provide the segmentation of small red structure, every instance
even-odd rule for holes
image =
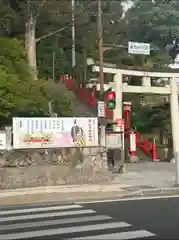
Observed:
[[[153,138],[152,147],[152,160],[154,161],[158,161],[157,157],[156,148],[156,143],[155,138]]]
[[[125,129],[129,130],[131,127],[131,102],[123,102],[124,107],[125,121]]]
[[[153,161],[158,161],[157,159],[157,155],[155,139],[153,142],[150,141],[138,131],[135,131],[135,141],[136,147],[138,147],[142,149],[145,153],[147,155],[151,157],[152,157]],[[131,143],[130,135],[130,131],[133,127],[131,121],[131,102],[123,102],[124,108],[125,126],[125,136],[128,137],[128,138]],[[130,151],[129,149],[129,151],[131,154],[131,156],[135,156],[135,151]]]
[[[69,76],[67,74],[65,75],[66,74],[60,76],[60,81],[65,82],[68,80]]]

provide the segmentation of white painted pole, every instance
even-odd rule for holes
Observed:
[[[170,79],[171,93],[170,97],[170,101],[171,119],[172,130],[173,144],[173,150],[176,166],[176,177],[175,181],[176,185],[179,185],[179,126],[179,112],[178,95],[176,78],[175,76],[171,78]]]
[[[116,122],[117,119],[122,119],[122,74],[115,74],[114,77],[114,88],[116,95],[116,106],[114,111],[112,112],[114,113],[113,117],[113,121]],[[118,169],[118,172],[123,173],[124,171],[125,156],[124,149],[124,133],[125,132],[121,133],[121,143],[119,144],[119,148],[121,152],[121,158],[119,162],[119,159],[115,157],[115,159],[113,160],[118,160],[114,162]],[[119,132],[121,132],[121,128],[117,127],[115,123],[114,126],[114,131]],[[118,152],[115,153],[118,154]],[[115,156],[115,154],[113,155]]]
[[[116,121],[116,119],[122,119],[122,74],[115,74],[114,77],[115,88],[116,96],[116,107],[114,111],[113,121]],[[116,132],[116,129],[115,130]]]

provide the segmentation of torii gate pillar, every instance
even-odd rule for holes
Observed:
[[[114,77],[114,86],[116,93],[116,106],[114,110],[113,111],[113,120],[115,121],[117,119],[122,119],[122,74],[115,74]],[[117,92],[116,90],[117,88]]]
[[[122,74],[119,73],[114,75],[114,87],[116,94],[116,107],[113,111],[113,120],[114,122],[118,120],[116,119],[122,119],[122,114],[123,116],[122,111],[123,113],[122,109],[123,105],[122,100],[122,95],[123,93],[122,88],[123,84],[122,79]],[[134,156],[130,155],[129,157],[130,162],[138,162],[139,160],[139,159],[135,154]],[[115,124],[114,126],[116,127]],[[114,131],[116,130],[115,128]],[[126,152],[125,150],[124,152]]]

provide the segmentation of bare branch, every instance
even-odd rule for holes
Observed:
[[[71,23],[68,24],[62,28],[50,33],[45,35],[41,37],[36,39],[36,43],[40,42],[40,41],[45,39],[51,36],[56,34],[57,33],[61,32],[67,28],[69,26],[70,26]]]
[[[43,0],[40,6],[42,7],[46,4],[48,0],[44,0],[44,2]]]
[[[44,5],[49,1],[47,0],[43,0],[41,4],[40,5],[41,8],[45,6]],[[36,17],[39,17],[40,13],[40,11],[38,12]]]

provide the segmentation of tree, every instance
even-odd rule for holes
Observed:
[[[36,47],[47,49],[46,44],[48,45],[47,39],[44,41],[38,43],[37,47],[37,40],[44,39],[43,36],[50,36],[49,41],[57,43],[59,47],[57,51],[61,52],[60,56],[62,55],[63,59],[67,59],[69,63],[65,65],[65,71],[71,72],[70,61],[71,63],[71,30],[70,26],[63,31],[59,33],[58,30],[71,23],[71,4],[65,1],[61,1],[53,0],[49,1],[45,0],[36,1],[28,0],[9,0],[9,7],[16,17],[16,28],[11,28],[10,34],[14,36],[14,34],[22,39],[24,39],[30,68],[34,79],[37,79],[36,52]],[[84,51],[89,55],[98,58],[98,49],[97,44],[98,40],[97,33],[97,1],[80,1],[76,1],[75,15],[76,33],[76,48],[77,66],[80,66],[84,64],[84,59],[83,55]],[[102,1],[103,8],[104,34],[104,39],[106,43],[119,42],[122,35],[122,28],[123,24],[121,24],[122,9],[120,1],[110,1],[112,2],[106,1]],[[42,55],[37,56],[37,62],[41,63]],[[55,34],[56,38],[52,38],[51,32]],[[61,67],[60,72],[64,72],[63,67]],[[48,55],[47,53],[47,59],[50,59]],[[120,28],[120,34],[118,31]],[[47,51],[49,51],[49,47]],[[42,52],[37,50],[38,52]],[[24,25],[25,22],[25,29]]]
[[[53,53],[55,53],[55,71],[57,82],[59,79],[60,75],[65,74],[69,74],[71,66],[71,65],[67,57],[67,55],[65,51],[62,46],[60,46],[58,38],[55,35],[54,37],[48,38],[45,40],[39,43],[37,49],[37,64],[40,76],[43,77],[45,76],[50,79],[51,77],[52,79],[53,71]]]
[[[77,104],[76,98],[73,92],[68,91],[65,86],[65,85],[60,82],[58,83],[54,83],[50,81],[45,84],[45,90],[47,97],[47,99],[51,102],[52,110],[51,108],[51,113],[56,113],[59,115],[57,116],[63,117],[72,116],[72,111],[75,104]]]
[[[32,1],[34,0],[9,0],[11,8],[14,10],[21,20],[18,27],[19,27],[20,31],[20,36],[24,35],[25,44],[27,52],[28,60],[31,71],[31,72],[33,79],[37,80],[37,76],[36,51],[36,46],[37,40],[39,40],[38,36],[39,36],[39,26],[38,22],[40,18],[44,20],[44,14],[47,24],[49,23],[49,15],[50,17],[50,21],[54,21],[55,17],[56,18],[56,22],[50,22],[50,24],[52,23],[53,25],[62,19],[63,13],[61,15],[59,10],[58,9],[62,10],[63,5],[64,6],[68,9],[68,4],[64,3],[64,1],[60,1],[54,0],[50,1],[46,0]],[[46,27],[45,26],[41,32],[45,32]],[[21,23],[25,23],[24,27]],[[23,32],[23,29],[25,29],[25,32]],[[41,29],[43,27],[41,26],[40,26]],[[58,24],[58,28],[59,30],[59,26]]]
[[[151,55],[146,57],[147,56],[132,56],[131,61],[132,65],[143,67],[154,68],[160,68],[162,67],[166,69],[168,64],[173,60],[169,57],[165,47],[167,44],[171,44],[177,37],[179,33],[178,25],[179,17],[179,6],[178,1],[174,0],[170,1],[154,1],[134,1],[133,7],[127,12],[125,17],[126,25],[126,41],[146,42],[151,44],[151,48],[156,50],[155,51],[151,51]],[[139,105],[135,106],[134,108],[138,113],[139,118],[135,120],[139,123],[143,123],[146,121],[145,127],[149,129],[154,125],[163,128],[168,124],[169,120],[169,109],[165,107],[165,103],[164,99],[158,97],[150,96],[145,95],[145,100],[147,99],[148,104],[155,99],[155,104],[160,106],[155,110],[148,105],[144,106],[145,114],[143,114],[142,110],[139,110]],[[135,96],[131,98],[134,100]]]
[[[168,57],[165,48],[166,45],[172,43],[174,39],[176,39],[179,33],[178,25],[179,17],[179,6],[178,1],[174,0],[168,1],[162,0],[164,1],[154,1],[151,0],[147,1],[136,1],[131,9],[127,12],[126,17],[126,22],[127,28],[126,35],[128,40],[139,42],[145,42],[150,43],[152,48],[155,49],[154,54],[152,51],[151,58],[155,64],[161,61],[166,64],[171,62],[171,58]]]
[[[10,74],[16,75],[18,80],[23,81],[27,81],[30,79],[31,79],[29,68],[27,64],[26,57],[26,53],[22,43],[16,39],[15,38],[1,37],[0,40],[0,65],[3,70],[4,68],[6,72]]]
[[[10,7],[8,0],[7,1],[3,0],[0,0],[0,36],[9,36],[13,33],[11,32],[15,32],[18,26],[19,22],[19,18],[15,11]]]
[[[23,112],[29,113],[33,111],[39,112],[43,110],[45,113],[45,107],[47,108],[46,98],[43,95],[41,89],[39,85],[33,85],[33,84],[26,59],[25,49],[24,49],[22,44],[16,39],[4,38],[0,38],[0,46],[1,44],[0,53],[0,95],[1,99],[0,104],[0,116],[7,117],[12,117],[12,115],[16,116],[18,113]]]
[[[8,120],[10,123],[13,116],[50,116],[49,107],[49,101],[51,101],[55,112],[59,113],[60,116],[67,116],[72,115],[73,102],[75,104],[75,97],[73,93],[69,93],[64,85],[56,84],[46,81],[43,79],[39,79],[39,81],[33,81],[30,74],[27,60],[26,59],[25,49],[24,49],[22,44],[16,39],[10,38],[0,38],[0,46],[1,44],[0,53],[1,56],[0,61],[0,99],[1,97],[0,106],[0,121]]]

